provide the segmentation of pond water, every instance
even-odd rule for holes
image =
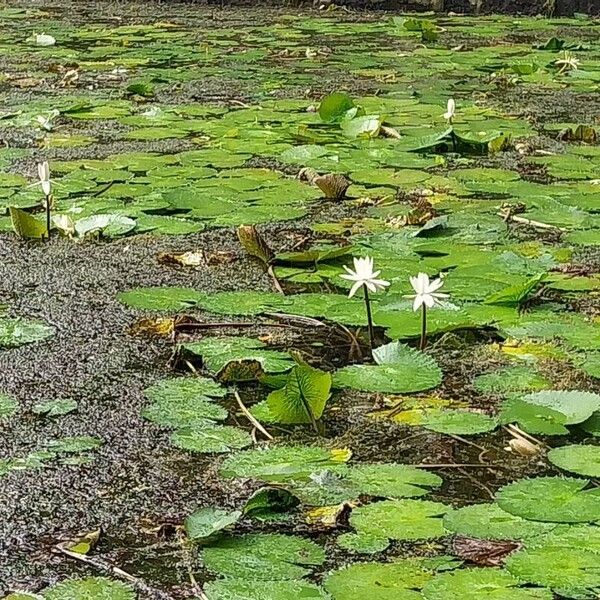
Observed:
[[[220,8],[181,3],[65,3],[0,3],[0,497],[0,590],[13,600],[200,598],[204,600],[507,598],[511,599],[598,598],[600,428],[600,21],[579,14],[576,18],[469,17],[356,12],[334,7],[324,10]],[[343,267],[368,255],[388,285],[370,289],[371,338],[362,288],[353,296]],[[426,311],[413,309],[414,275],[438,278],[443,295]],[[52,196],[47,207],[36,164],[48,161]]]

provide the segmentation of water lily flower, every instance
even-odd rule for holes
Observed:
[[[373,293],[383,290],[390,285],[390,282],[377,278],[382,271],[374,271],[374,265],[372,257],[365,257],[363,258],[354,258],[354,271],[344,265],[344,269],[348,273],[340,275],[341,278],[354,282],[349,293],[349,298],[353,297],[360,287],[364,287]]]
[[[449,98],[447,102],[447,109],[443,116],[447,121],[450,125],[455,115],[456,106],[455,102],[453,98]]]
[[[369,339],[371,350],[374,348],[374,332],[372,315],[369,295],[369,291],[373,293],[384,290],[390,285],[390,282],[378,278],[381,272],[380,270],[374,272],[374,265],[372,257],[366,257],[362,258],[354,258],[354,271],[344,265],[347,274],[340,275],[341,278],[354,282],[349,293],[349,298],[352,298],[357,291],[362,287],[364,291],[364,297],[368,326]]]
[[[53,36],[45,34],[34,34],[34,40],[37,46],[53,46],[56,44],[56,40]]]
[[[431,281],[426,273],[420,273],[415,277],[411,277],[410,282],[416,294],[406,297],[414,299],[413,304],[413,310],[416,311],[421,307],[422,317],[422,323],[420,344],[419,346],[422,351],[425,347],[427,342],[427,308],[432,308],[437,304],[441,304],[442,299],[449,297],[448,294],[437,292],[443,285],[444,281],[441,277]]]
[[[38,164],[38,174],[40,182],[43,192],[45,196],[51,196],[51,187],[50,172],[49,163],[46,161]]]
[[[574,56],[570,51],[565,51],[562,58],[559,59],[554,62],[554,65],[559,68],[559,74],[569,70],[577,70],[580,64],[580,60]]]
[[[410,281],[416,295],[407,296],[414,299],[413,306],[413,310],[417,311],[422,305],[431,308],[436,304],[440,304],[441,299],[449,297],[448,294],[436,292],[443,286],[444,281],[440,278],[430,281],[429,276],[425,273],[420,273],[415,277],[411,277]]]

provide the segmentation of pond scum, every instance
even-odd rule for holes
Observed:
[[[139,7],[71,3],[7,2],[0,5],[0,490],[0,589],[6,599],[412,600],[600,598],[600,101],[600,21],[583,14],[570,18],[481,17],[355,13],[337,7],[319,11],[202,8],[181,4]]]

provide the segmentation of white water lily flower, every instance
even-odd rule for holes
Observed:
[[[34,38],[36,45],[41,46],[53,46],[56,44],[56,40],[53,36],[45,34],[34,34]]]
[[[437,292],[443,285],[444,281],[440,278],[430,281],[429,276],[425,273],[420,273],[415,277],[411,277],[410,281],[416,295],[406,296],[414,299],[413,306],[413,310],[416,311],[423,305],[429,308],[441,303],[441,299],[448,298],[448,294]]]
[[[38,174],[40,182],[43,192],[46,196],[50,196],[51,192],[51,188],[50,171],[49,165],[47,161],[38,164]]]
[[[347,274],[339,275],[345,279],[354,282],[349,293],[349,298],[352,298],[357,291],[364,285],[368,291],[374,293],[383,290],[390,285],[390,282],[377,278],[381,272],[380,270],[376,271],[373,270],[373,259],[370,257],[354,258],[354,271],[344,265]]]
[[[449,98],[447,102],[447,109],[443,116],[448,122],[451,122],[455,115],[456,106],[455,102],[453,98]]]
[[[581,61],[574,56],[573,56],[571,52],[565,51],[562,58],[555,61],[554,65],[559,68],[559,72],[561,73],[568,70],[577,70]]]

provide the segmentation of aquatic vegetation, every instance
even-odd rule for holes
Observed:
[[[600,430],[599,242],[597,92],[600,68],[597,22],[590,18],[536,18],[349,14],[345,11],[218,11],[172,6],[161,21],[116,7],[114,21],[78,5],[67,14],[61,3],[51,10],[0,7],[3,106],[0,112],[0,252],[2,275],[0,326],[0,477],[7,513],[0,530],[16,557],[7,557],[9,579],[32,582],[33,592],[13,592],[8,598],[133,598],[187,596],[206,600],[389,599],[596,597],[599,588],[598,437]]]

